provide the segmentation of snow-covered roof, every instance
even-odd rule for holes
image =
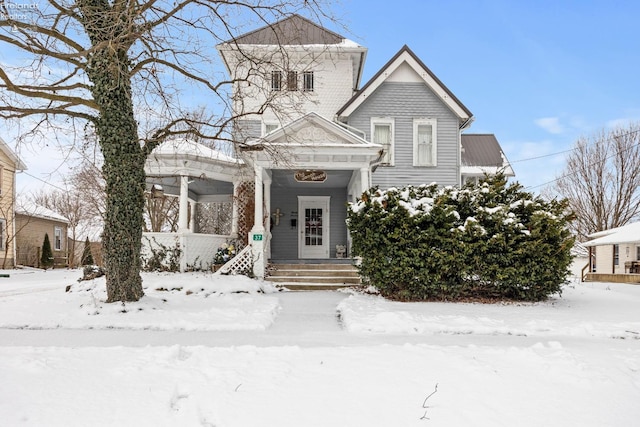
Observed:
[[[218,150],[209,147],[192,140],[183,138],[179,139],[166,141],[154,149],[152,153],[158,155],[186,155],[200,157],[208,159],[213,159],[225,162],[234,163],[242,163],[242,160],[230,156]]]
[[[589,237],[595,237],[597,238],[584,243],[584,246],[595,246],[617,244],[640,242],[640,222],[635,222],[623,226],[591,234]]]
[[[16,208],[16,214],[26,215],[27,216],[61,222],[68,224],[69,220],[65,217],[52,210],[32,202],[21,202]]]

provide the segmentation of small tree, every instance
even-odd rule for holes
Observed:
[[[83,251],[82,258],[81,262],[83,266],[91,265],[95,264],[92,254],[90,244],[89,238],[87,237],[85,241]]]
[[[49,238],[48,233],[46,233],[44,239],[41,256],[41,266],[46,269],[54,265],[54,260],[51,246]]]

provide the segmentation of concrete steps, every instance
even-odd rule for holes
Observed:
[[[310,264],[293,263],[289,264],[270,264],[268,271],[268,276],[264,279],[280,286],[292,290],[332,290],[361,284],[357,268],[350,264],[322,264],[318,263]]]

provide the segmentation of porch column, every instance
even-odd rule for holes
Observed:
[[[361,188],[362,186],[361,192],[363,192],[367,190],[371,187],[371,184],[369,178],[370,172],[368,167],[366,168],[361,168],[360,170],[360,174]]]
[[[234,181],[233,184],[232,209],[232,213],[231,228],[230,232],[231,238],[238,238],[239,209],[239,192],[240,182]]]
[[[180,175],[180,186],[179,205],[178,228],[179,232],[184,232],[189,230],[188,221],[188,176]]]
[[[264,176],[264,195],[265,207],[267,219],[265,226],[266,227],[265,234],[269,236],[266,246],[265,251],[265,256],[267,260],[271,258],[271,246],[270,242],[271,238],[271,223],[272,219],[271,214],[271,187],[272,179],[268,176]]]
[[[256,166],[254,172],[255,188],[254,192],[255,196],[254,201],[254,225],[251,231],[249,239],[249,243],[252,247],[253,261],[253,272],[255,277],[264,279],[266,266],[265,255],[265,231],[263,217],[263,204],[264,200],[263,193],[263,168],[260,166]]]
[[[189,227],[188,227],[190,232],[194,233],[195,231],[195,227],[196,207],[197,203],[194,201],[190,201],[188,204],[190,208],[190,214]]]

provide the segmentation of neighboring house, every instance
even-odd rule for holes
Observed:
[[[69,221],[64,217],[49,209],[32,203],[23,203],[16,210],[16,240],[17,264],[26,266],[39,267],[43,242],[46,234],[48,234],[54,259],[54,267],[68,266],[68,241],[67,234]]]
[[[165,176],[159,184],[180,194],[180,246],[188,249],[189,241],[184,237],[193,232],[188,205],[223,194],[238,201],[247,181],[252,190],[252,226],[248,240],[252,248],[252,262],[256,276],[264,277],[267,261],[337,258],[337,246],[350,245],[346,221],[346,205],[372,186],[389,187],[436,182],[441,185],[455,185],[500,171],[511,177],[513,173],[494,135],[463,135],[475,118],[470,111],[406,45],[367,82],[360,86],[367,49],[298,15],[289,18],[240,36],[216,46],[232,78],[248,75],[250,79],[238,78],[233,94],[235,113],[243,118],[236,121],[234,132],[240,159],[226,160],[214,155],[207,156],[203,148],[198,156],[192,147],[180,154],[160,148],[150,156],[147,166],[148,176],[158,176],[148,186]],[[236,202],[231,236],[238,231],[239,208]],[[246,113],[258,110],[266,101],[272,105],[259,114]],[[183,142],[176,146],[177,150],[188,145]],[[214,186],[225,191],[215,193]],[[165,177],[176,176],[173,182]]]
[[[640,222],[636,222],[626,225],[590,234],[588,237],[592,239],[582,244],[589,249],[589,272],[586,280],[601,280],[606,281],[610,280],[632,282],[640,282]]]
[[[15,264],[15,226],[16,172],[28,169],[24,164],[4,141],[0,137],[0,268],[13,268]]]

